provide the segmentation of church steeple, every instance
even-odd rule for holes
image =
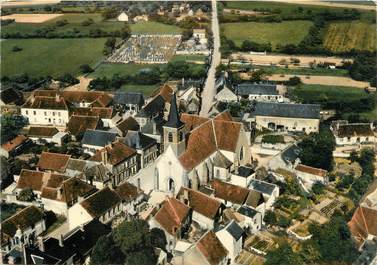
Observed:
[[[167,123],[164,126],[172,128],[179,128],[183,126],[184,124],[180,119],[179,113],[178,110],[176,97],[176,93],[174,93],[171,100],[170,109]]]
[[[177,105],[176,94],[174,93],[171,100],[170,109],[168,120],[163,126],[164,132],[164,151],[170,146],[176,154],[178,156],[182,154],[185,150],[185,137],[184,128],[185,130],[184,123],[180,120],[180,116],[179,114]]]

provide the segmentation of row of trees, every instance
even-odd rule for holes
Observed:
[[[165,250],[166,242],[165,233],[161,230],[156,228],[150,230],[147,222],[140,220],[134,220],[132,221],[126,221],[120,224],[117,228],[113,229],[111,234],[100,237],[97,242],[92,251],[91,262],[95,265],[109,264],[144,265],[149,265],[156,264],[157,258],[154,252],[154,246]]]
[[[134,74],[130,75],[123,75],[115,74],[112,78],[102,77],[94,79],[90,82],[89,87],[90,89],[101,90],[112,90],[119,89],[123,85],[127,84],[142,85],[151,85],[158,84],[169,79],[179,79],[183,78],[190,79],[200,79],[206,77],[206,71],[204,65],[200,65],[190,64],[183,61],[173,61],[162,67],[153,67],[141,69]]]

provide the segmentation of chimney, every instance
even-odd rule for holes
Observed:
[[[31,97],[30,102],[33,103],[34,103],[35,99],[34,93],[32,96],[31,94]]]
[[[239,169],[239,163],[238,159],[236,159],[235,163],[234,167],[235,165],[235,173],[237,176],[239,172],[238,167]]]
[[[59,93],[56,93],[55,98],[56,102],[59,102],[60,101],[60,97]]]
[[[106,165],[108,160],[108,152],[106,146],[105,149],[102,153],[101,151],[101,159],[102,163]]]
[[[59,238],[59,245],[60,247],[64,247],[64,239],[62,233]]]
[[[80,224],[80,229],[83,233],[85,229],[84,230],[84,225],[82,224]]]
[[[57,199],[60,200],[62,199],[62,189],[64,188],[60,187],[57,189]]]
[[[184,196],[184,200],[190,201],[189,200],[189,191],[186,189],[184,189],[183,196]]]
[[[157,126],[155,122],[153,120],[153,134],[156,135],[157,133]]]
[[[44,252],[45,250],[45,248],[44,244],[43,237],[39,236],[37,239],[37,241],[38,247],[41,252]]]

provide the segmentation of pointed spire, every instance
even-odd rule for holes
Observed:
[[[174,128],[179,128],[185,124],[180,120],[180,116],[178,110],[176,97],[176,93],[173,93],[173,95],[171,101],[169,115],[167,123],[163,126]]]

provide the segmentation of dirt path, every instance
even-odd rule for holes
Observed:
[[[86,91],[88,90],[88,86],[92,78],[84,77],[85,76],[81,76],[79,77],[78,78],[80,82],[80,83],[77,84],[72,86],[67,87],[63,90],[70,91]]]
[[[288,75],[274,74],[269,76],[268,77],[269,80],[280,81],[284,81],[289,80],[290,77],[296,76],[300,77],[302,82],[305,84],[315,84],[324,85],[345,86],[363,88],[369,87],[370,86],[369,82],[357,81],[352,79],[348,77],[328,76],[316,76],[312,75],[308,76],[304,75]]]
[[[208,113],[213,103],[214,98],[216,93],[215,84],[215,74],[217,65],[219,65],[221,60],[221,56],[219,48],[220,48],[220,42],[219,25],[217,15],[217,7],[216,0],[212,0],[212,29],[214,40],[214,45],[211,63],[209,70],[207,74],[207,78],[202,94],[202,104],[200,114],[202,116],[208,116]]]

